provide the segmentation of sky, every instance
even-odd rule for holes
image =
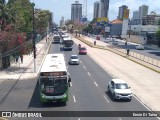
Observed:
[[[59,24],[60,21],[62,16],[63,16],[65,20],[70,19],[71,19],[71,4],[75,3],[76,0],[30,0],[30,1],[35,3],[35,7],[38,8],[46,10],[51,10],[49,11],[53,12],[54,19],[52,20],[56,23]],[[111,21],[117,18],[118,14],[119,7],[123,5],[127,5],[130,10],[130,14],[129,17],[132,18],[133,12],[134,11],[138,10],[140,5],[144,4],[149,6],[149,14],[151,11],[155,11],[158,14],[160,14],[160,0],[110,0],[109,13],[109,21]],[[98,1],[100,0],[87,0],[87,17],[90,22],[93,18],[93,10],[94,2]],[[83,4],[85,0],[78,0],[79,2],[79,3]]]

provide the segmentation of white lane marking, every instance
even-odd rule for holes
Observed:
[[[136,100],[139,101],[147,110],[152,112],[152,110],[144,103],[135,95],[133,93],[134,98],[138,99]],[[160,120],[160,117],[155,117],[158,118]]]
[[[73,95],[74,102],[76,102],[75,96]]]
[[[103,95],[103,96],[108,103],[109,103],[109,102],[105,95]]]
[[[94,84],[98,87],[98,85],[94,80]]]
[[[85,69],[86,69],[85,65],[84,68]]]
[[[89,72],[88,71],[88,75],[91,76]]]
[[[70,82],[70,86],[72,87],[72,82]]]
[[[80,120],[80,118],[77,119]]]
[[[122,120],[120,117],[119,120]]]

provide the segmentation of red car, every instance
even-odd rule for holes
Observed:
[[[87,54],[87,49],[84,47],[80,47],[79,50],[79,54]]]
[[[96,36],[96,40],[100,40],[100,36]]]

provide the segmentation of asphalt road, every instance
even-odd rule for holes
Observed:
[[[134,97],[133,98],[131,102],[124,100],[117,101],[113,101],[112,97],[108,94],[107,89],[108,82],[112,79],[111,75],[107,73],[98,65],[87,55],[79,55],[81,61],[79,65],[68,65],[69,56],[73,54],[78,54],[77,45],[74,45],[74,49],[71,51],[64,51],[60,49],[62,45],[58,44],[52,44],[49,53],[63,53],[65,56],[65,58],[68,70],[71,76],[72,82],[69,93],[69,100],[66,105],[59,103],[53,103],[42,105],[39,100],[39,94],[38,89],[37,78],[28,79],[20,80],[12,90],[6,99],[0,106],[0,110],[7,111],[13,110],[24,111],[77,111],[78,115],[75,117],[69,117],[65,118],[61,117],[55,118],[38,118],[36,119],[39,120],[94,120],[148,120],[157,120],[157,118],[148,117],[94,117],[90,117],[78,116],[80,114],[78,111],[98,111],[93,113],[91,112],[91,116],[95,116],[98,115],[99,111],[148,111],[148,109],[143,105]],[[9,118],[12,120],[17,120],[17,118]],[[29,119],[33,119],[35,120],[36,118],[26,118],[26,120]]]
[[[133,43],[128,43],[126,47],[125,44],[125,42],[120,40],[117,41],[119,41],[118,45],[115,46],[117,46],[124,49],[129,49],[134,52],[139,54],[144,55],[148,57],[150,57],[157,60],[160,60],[160,51],[155,49],[150,48],[145,46],[144,49],[145,50],[136,50],[135,47],[139,44],[133,44],[135,43],[131,44]],[[106,39],[102,37],[101,36],[101,41],[104,41]],[[97,38],[93,37],[91,37],[95,39]],[[108,43],[111,45],[112,45],[112,43]]]

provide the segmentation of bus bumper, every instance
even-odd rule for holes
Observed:
[[[68,94],[64,93],[66,94],[64,94],[60,96],[46,96],[43,94],[40,95],[40,100],[42,103],[51,102],[55,102],[53,101],[58,102],[64,102],[68,101]]]

